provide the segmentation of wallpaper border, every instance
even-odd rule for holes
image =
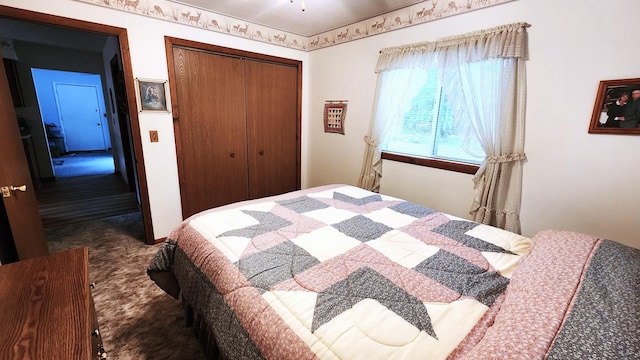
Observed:
[[[447,17],[491,6],[507,3],[516,0],[462,0],[440,1],[426,1],[323,33],[309,37],[304,36],[230,17],[197,7],[192,7],[172,0],[73,0],[80,2],[91,4],[199,28],[234,36],[304,51],[311,51],[428,22]],[[427,8],[425,4],[431,4],[431,8]]]

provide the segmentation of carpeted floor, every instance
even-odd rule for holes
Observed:
[[[104,346],[111,360],[166,359],[185,360],[204,359],[199,344],[191,329],[186,326],[180,301],[173,298],[162,291],[146,274],[147,264],[162,244],[151,246],[144,243],[144,233],[140,213],[132,213],[102,219],[55,227],[46,228],[49,249],[51,253],[86,245],[89,250],[89,271],[90,281],[94,282],[93,296]]]

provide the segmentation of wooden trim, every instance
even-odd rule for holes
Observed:
[[[390,160],[400,162],[416,165],[429,167],[469,174],[474,174],[478,171],[479,167],[478,165],[469,164],[438,159],[434,159],[410,156],[406,155],[386,152],[382,152],[382,159]]]
[[[298,85],[297,116],[297,129],[298,129],[296,137],[297,147],[297,165],[296,163],[298,173],[297,180],[297,188],[301,190],[301,172],[302,154],[301,145],[302,141],[301,137],[302,121],[302,99],[303,97],[302,92],[303,70],[303,63],[300,61],[298,61],[297,70],[298,68]]]
[[[174,61],[173,54],[173,44],[174,38],[169,37],[165,36],[165,50],[168,69],[168,74],[170,98],[171,103],[172,115],[174,121],[178,121],[180,112],[179,105],[177,101],[177,92],[176,88],[173,84],[176,78]],[[175,132],[176,144],[177,146],[177,139],[179,139],[179,134]],[[176,130],[174,125],[174,131]]]
[[[155,239],[153,244],[151,245],[153,245],[165,242],[167,238],[168,237],[161,237],[163,238]]]
[[[125,76],[125,86],[127,95],[129,110],[129,116],[135,157],[134,161],[138,178],[138,187],[140,194],[144,227],[145,231],[145,240],[147,244],[151,245],[155,244],[148,189],[145,167],[140,125],[138,116],[136,95],[135,90],[135,83],[132,68],[127,31],[126,29],[119,29],[122,31],[118,35],[120,47],[121,59]]]
[[[258,53],[257,53],[231,48],[205,43],[173,37],[165,36],[165,44],[171,44],[173,46],[183,47],[191,49],[207,51],[217,53],[221,55],[235,56],[243,58],[248,58],[254,60],[259,60],[281,64],[285,64],[298,67],[302,61],[291,59]]]
[[[127,95],[131,128],[138,182],[145,233],[146,244],[155,244],[153,230],[144,160],[135,92],[135,86],[129,49],[127,29],[107,25],[41,13],[0,5],[0,17],[3,17],[65,27],[81,31],[94,32],[118,37],[120,48],[121,59],[125,76],[125,84]]]
[[[120,31],[124,30],[126,33],[126,29],[111,26],[107,25],[80,20],[27,10],[0,5],[0,17],[11,18],[18,20],[22,20],[70,28],[83,31],[88,31],[108,35],[119,35]]]
[[[24,106],[24,100],[20,83],[19,78],[17,74],[16,61],[11,59],[3,58],[3,61],[7,78],[9,85],[10,92],[12,97],[14,107],[16,108]]]

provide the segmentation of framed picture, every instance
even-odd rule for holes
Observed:
[[[324,131],[327,133],[335,133],[344,134],[344,122],[346,114],[347,105],[345,101],[326,101],[324,108]]]
[[[588,133],[640,135],[640,78],[632,78],[630,79],[608,80],[600,81],[593,110]]]
[[[138,102],[138,107],[140,112],[145,111],[159,111],[168,112],[167,102],[168,96],[168,90],[167,81],[159,80],[135,78],[137,83],[136,90]]]

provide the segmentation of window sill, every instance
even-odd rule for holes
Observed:
[[[470,174],[474,174],[478,171],[479,167],[478,165],[469,164],[444,160],[418,157],[401,154],[382,152],[382,159],[429,167],[463,173]]]

